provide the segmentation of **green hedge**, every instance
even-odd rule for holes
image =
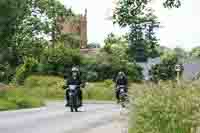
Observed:
[[[36,60],[33,58],[25,58],[24,60],[24,64],[21,65],[17,67],[14,79],[14,82],[21,85],[22,84],[23,84],[25,79],[33,72],[36,71],[38,63],[37,60]]]
[[[142,68],[137,65],[138,64],[132,63],[131,63],[125,60],[121,60],[116,56],[110,55],[106,53],[102,52],[103,53],[100,53],[96,56],[95,57],[91,57],[83,58],[81,66],[81,71],[83,72],[82,76],[88,81],[94,82],[95,81],[102,81],[110,79],[114,79],[113,78],[119,71],[123,71],[126,73],[130,80],[135,81],[140,81],[143,79],[142,72]]]

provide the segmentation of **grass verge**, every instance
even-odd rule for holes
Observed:
[[[9,89],[3,90],[1,90],[0,95],[0,111],[8,110],[19,109],[30,108],[34,108],[39,107],[44,105],[44,102],[42,98],[40,97],[35,96],[30,94],[26,89],[22,88],[17,88],[13,86],[11,87],[10,85]]]
[[[131,105],[130,110],[129,133],[195,133],[195,131],[190,131],[197,129],[200,125],[200,81],[190,83],[183,83],[181,87],[171,82],[166,82],[159,85],[147,84],[133,85],[132,88],[134,88],[131,94],[132,96]]]
[[[59,100],[60,99],[64,99],[65,90],[63,90],[62,86],[64,85],[64,81],[63,78],[52,76],[43,76],[41,75],[39,76],[34,75],[29,77],[25,80],[25,83],[24,88],[26,88],[30,90],[32,94],[33,95],[37,95],[43,97],[47,99],[55,99]],[[103,82],[99,82],[91,83],[87,84],[85,88],[82,88],[83,92],[83,96],[85,100],[112,100],[115,98],[114,95],[114,91],[113,84],[111,80],[107,80]]]
[[[62,100],[64,99],[65,91],[62,87],[64,85],[64,81],[63,78],[52,76],[34,75],[29,77],[25,80],[25,81],[23,86],[11,86],[7,87],[8,89],[1,90],[0,93],[0,111],[5,110],[28,108],[39,107],[43,105],[45,100]],[[107,80],[102,82],[89,83],[86,87],[81,90],[83,90],[83,94],[84,100],[89,100],[110,101],[115,99],[114,89],[113,87],[113,83],[111,80]]]

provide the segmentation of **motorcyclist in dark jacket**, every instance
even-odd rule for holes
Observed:
[[[84,88],[83,83],[80,77],[80,73],[78,69],[79,68],[73,67],[71,73],[71,77],[67,80],[66,85],[65,89],[66,88],[68,88],[70,84],[71,85],[76,85],[80,86],[76,89],[78,89],[78,95],[80,99],[81,105],[82,107],[82,94],[81,87],[83,86]],[[66,89],[66,99],[67,101],[66,106],[69,106],[69,91],[70,90]]]
[[[116,96],[118,104],[120,99],[119,98],[119,89],[117,87],[120,85],[124,85],[125,87],[125,91],[127,94],[128,90],[128,81],[124,72],[119,72],[116,78],[115,80],[114,78],[116,90]]]

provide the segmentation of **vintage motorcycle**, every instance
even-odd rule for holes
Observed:
[[[127,87],[123,85],[119,85],[118,87],[117,85],[117,88],[119,92],[120,103],[123,108],[127,106],[126,105],[128,101],[128,96],[125,90],[126,88]]]
[[[81,106],[81,102],[79,96],[78,97],[78,92],[79,90],[77,89],[81,88],[77,85],[69,85],[69,92],[68,90],[69,96],[69,105],[71,112],[78,112],[78,108]]]

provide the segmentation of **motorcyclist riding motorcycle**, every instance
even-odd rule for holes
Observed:
[[[78,95],[80,99],[81,107],[82,105],[82,95],[81,86],[85,87],[83,85],[83,83],[80,77],[80,73],[78,68],[74,67],[73,67],[71,71],[71,77],[68,79],[66,83],[66,87],[64,88],[68,88],[70,84],[71,85],[78,85],[79,86],[78,89]],[[66,89],[66,98],[67,102],[66,100],[66,105],[64,106],[69,106],[69,91],[70,90]]]
[[[115,83],[116,91],[116,95],[117,103],[121,102],[120,101],[120,96],[119,98],[120,89],[119,91],[118,86],[122,85],[125,86],[125,93],[129,92],[128,91],[128,81],[124,72],[120,71],[117,76],[115,80],[114,79]]]

